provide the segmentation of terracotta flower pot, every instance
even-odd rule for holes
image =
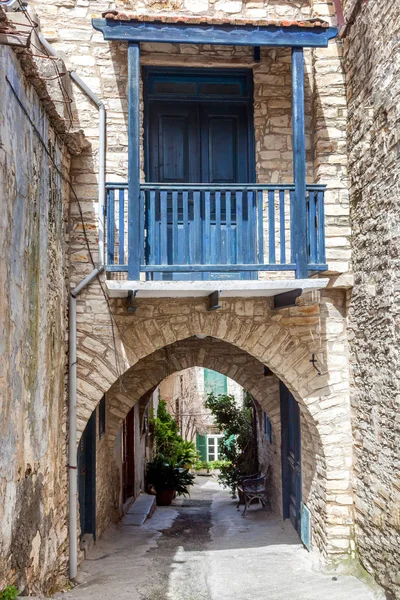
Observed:
[[[156,494],[156,502],[158,506],[168,506],[171,504],[174,497],[176,493],[175,490],[161,490],[163,491],[158,491]]]

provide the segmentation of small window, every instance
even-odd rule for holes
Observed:
[[[207,435],[207,449],[206,447],[207,455],[207,460],[208,462],[220,459],[221,449],[222,451],[223,435],[221,434],[214,435]]]
[[[240,96],[242,91],[240,83],[220,83],[208,82],[206,83],[199,83],[199,93],[205,95],[215,95],[219,96],[230,95]]]
[[[272,444],[272,427],[271,422],[267,414],[263,411],[263,429],[264,435],[268,442]]]
[[[154,81],[154,93],[159,94],[164,94],[187,95],[196,95],[196,82],[188,82],[166,81]]]
[[[100,399],[99,408],[99,438],[102,438],[105,433],[106,425],[106,398],[104,394],[101,400]]]

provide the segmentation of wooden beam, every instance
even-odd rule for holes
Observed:
[[[223,307],[220,303],[220,291],[216,290],[218,291],[215,291],[209,295],[209,306],[208,310],[210,311],[214,311]]]
[[[250,46],[308,47],[327,47],[329,40],[337,36],[337,28],[329,27],[303,27],[295,25],[285,27],[273,25],[265,26],[237,25],[198,25],[190,24],[109,20],[96,18],[91,21],[93,26],[97,30],[102,32],[105,40],[114,41],[138,42],[208,44]]]
[[[292,223],[292,260],[296,265],[296,278],[307,278],[308,274],[307,239],[306,182],[306,160],[305,137],[304,94],[304,57],[302,48],[292,48],[292,121],[293,143],[293,169],[295,184],[294,197],[292,211],[293,218]]]
[[[276,309],[291,307],[296,306],[295,300],[302,295],[302,289],[301,288],[281,293],[274,296],[274,304],[273,308]]]
[[[129,290],[128,293],[128,312],[135,313],[137,309],[137,307],[135,303],[135,300],[137,293],[138,290]]]
[[[131,280],[139,280],[140,276],[140,266],[142,251],[140,246],[142,218],[140,184],[140,55],[139,44],[129,43],[128,50],[128,135],[129,142],[128,151],[128,278]]]

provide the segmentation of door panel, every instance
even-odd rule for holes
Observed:
[[[280,387],[281,401],[282,471],[283,495],[283,518],[290,518],[295,529],[300,533],[301,522],[300,519],[301,495],[301,443],[300,414],[299,405],[282,382]]]
[[[80,517],[81,537],[87,534],[92,534],[95,538],[96,528],[96,489],[95,485],[96,479],[96,413],[94,412],[90,418],[82,435],[78,448],[78,493]]]
[[[134,480],[135,476],[134,453],[134,409],[131,409],[126,418],[123,424],[122,460],[123,492],[123,502],[134,495]]]
[[[206,183],[247,183],[251,181],[249,174],[248,129],[249,120],[247,104],[208,103],[201,106],[201,132],[202,170],[202,181]]]
[[[198,118],[198,111],[196,106],[186,103],[175,103],[151,101],[149,105],[149,181],[164,183],[177,183],[200,182],[200,173],[198,155],[200,146]]]

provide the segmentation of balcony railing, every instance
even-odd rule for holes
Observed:
[[[140,185],[140,269],[152,279],[166,278],[185,279],[204,277],[219,278],[256,277],[258,271],[297,271],[296,246],[299,242],[294,213],[295,186],[290,184],[244,184],[238,185],[182,184],[167,184],[147,183]],[[130,249],[128,219],[128,183],[108,183],[107,187],[106,224],[107,271],[128,271]],[[324,185],[308,185],[306,189],[306,202],[307,238],[299,241],[307,245],[308,271],[326,270],[324,226]]]

